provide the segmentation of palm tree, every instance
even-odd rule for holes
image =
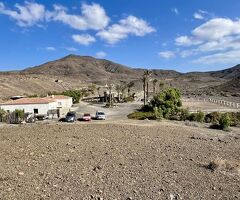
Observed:
[[[160,91],[161,90],[165,87],[164,86],[165,84],[162,80],[159,84]]]
[[[120,94],[122,90],[120,83],[119,85],[118,83],[115,87],[115,89],[118,95],[118,99],[120,102]]]
[[[134,87],[134,82],[132,81],[127,84],[128,90],[128,96],[130,96],[131,88]]]
[[[156,91],[156,85],[158,81],[159,80],[155,79],[153,81],[153,92],[155,95]]]
[[[127,89],[127,85],[125,81],[122,81],[121,86],[122,97],[125,97],[125,90]]]
[[[101,87],[97,87],[98,96],[100,97],[100,91]]]
[[[146,78],[146,98],[147,102],[149,98],[149,84],[150,78],[152,74],[152,71],[150,70],[146,70],[144,71],[144,75]]]
[[[143,73],[142,82],[143,80],[143,84],[144,98],[144,105],[146,105],[146,85],[147,79],[145,75]]]

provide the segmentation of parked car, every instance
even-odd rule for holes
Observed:
[[[106,116],[104,112],[98,111],[96,113],[95,119],[100,120],[105,120],[106,118]]]
[[[74,112],[68,112],[65,118],[65,121],[68,122],[75,122],[77,119],[76,113]]]
[[[91,115],[86,113],[85,113],[82,118],[83,121],[91,121],[92,119]]]

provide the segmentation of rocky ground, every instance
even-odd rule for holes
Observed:
[[[100,122],[68,124],[39,124],[15,126],[4,125],[0,127],[0,199],[100,199],[144,199],[207,199],[240,199],[240,173],[237,164],[240,160],[240,129],[236,128],[230,133],[199,127],[187,126],[183,123],[165,122],[141,122],[129,121],[125,123]],[[213,170],[207,168],[210,162],[217,158],[221,159],[219,166],[211,167]]]

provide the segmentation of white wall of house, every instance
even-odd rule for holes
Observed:
[[[40,104],[31,104],[15,105],[0,105],[0,107],[6,111],[8,111],[12,112],[16,110],[17,109],[24,110],[25,114],[27,112],[34,113],[34,109],[38,109],[38,114],[48,115],[47,114],[47,113],[50,109],[51,110],[57,109],[57,102],[50,102],[52,103]]]
[[[58,109],[59,108],[71,108],[73,104],[73,102],[72,97],[67,98],[69,99],[56,99]]]

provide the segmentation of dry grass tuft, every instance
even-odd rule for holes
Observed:
[[[207,167],[209,169],[213,171],[224,169],[226,168],[226,161],[220,158],[218,158],[213,161],[211,161]]]
[[[210,162],[207,166],[207,168],[213,171],[218,171],[216,170],[224,171],[228,171],[238,173],[240,176],[240,164],[236,162],[230,162],[225,160],[221,158],[216,158],[215,160]]]

